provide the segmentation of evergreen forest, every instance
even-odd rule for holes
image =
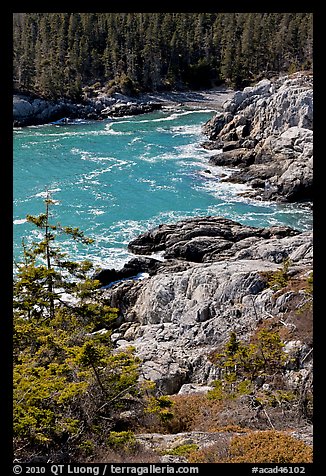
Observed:
[[[131,95],[146,91],[178,90],[208,88],[224,84],[234,87],[243,87],[264,77],[312,68],[313,32],[313,13],[14,13],[13,18],[13,67],[14,91],[35,94],[48,99],[67,98],[74,100],[81,100],[83,88],[95,86],[104,87],[108,93],[121,92]]]

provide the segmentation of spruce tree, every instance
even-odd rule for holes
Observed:
[[[276,73],[312,67],[312,13],[24,13],[14,15],[13,39],[14,53],[14,78],[16,90],[34,92],[49,98],[67,97],[78,101],[82,96],[82,88],[97,83],[115,85],[111,92],[120,88],[120,78],[125,75],[142,90],[166,88],[205,87],[223,80],[236,87],[240,87],[263,76],[271,71]]]
[[[122,397],[128,394],[134,398],[140,396],[138,381],[138,360],[134,358],[132,349],[113,353],[110,335],[119,311],[111,307],[97,281],[92,278],[92,264],[87,261],[79,263],[73,261],[61,250],[58,239],[61,234],[67,235],[73,240],[88,244],[92,242],[79,229],[52,223],[51,210],[53,203],[49,195],[45,200],[45,211],[37,216],[28,215],[27,220],[43,233],[40,240],[29,245],[23,242],[22,259],[17,265],[17,273],[14,279],[13,305],[14,310],[14,446],[16,459],[26,460],[40,453],[54,458],[64,451],[72,458],[82,457],[82,443],[86,438],[93,449],[102,444],[120,412],[126,404]]]

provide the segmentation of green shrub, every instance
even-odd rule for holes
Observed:
[[[185,456],[187,456],[192,452],[198,450],[198,445],[196,444],[183,444],[171,449],[166,450],[162,453],[165,455]]]
[[[118,314],[116,309],[111,308],[97,281],[90,278],[89,274],[94,272],[90,263],[85,261],[81,263],[71,261],[60,248],[57,239],[63,232],[73,240],[86,244],[93,243],[79,229],[52,223],[50,209],[54,202],[47,196],[45,203],[45,212],[37,216],[28,215],[27,220],[39,229],[40,239],[28,246],[23,242],[22,261],[17,263],[17,272],[14,278],[13,295],[13,331],[14,344],[13,367],[13,428],[15,457],[24,460],[35,454],[53,455],[65,440],[68,452],[78,458],[81,453],[85,455],[98,445],[102,444],[106,434],[112,428],[120,410],[129,408],[125,397],[141,398],[142,391],[138,383],[139,371],[139,359],[134,357],[132,347],[120,352],[113,352],[110,338],[112,326]],[[69,305],[61,299],[63,290],[73,298]],[[103,327],[107,331],[102,335],[93,332]]]
[[[120,431],[122,432],[111,431],[107,440],[108,445],[113,449],[116,451],[129,451],[133,449],[136,445],[136,441],[134,433],[131,431]]]
[[[269,279],[268,280],[268,286],[277,291],[283,288],[288,285],[289,277],[288,272],[290,264],[290,260],[288,258],[283,261],[282,268],[272,273]]]
[[[306,292],[311,295],[313,294],[313,272],[312,270],[307,279],[307,281]]]
[[[166,396],[162,396],[158,397],[150,397],[148,403],[147,407],[145,409],[145,413],[149,413],[158,416],[159,420],[164,423],[172,419],[174,415],[172,411],[173,403],[170,397]]]
[[[220,379],[214,382],[215,388],[207,393],[209,397],[221,399],[226,398],[234,398],[240,395],[250,394],[253,390],[253,386],[255,379],[259,376],[266,376],[283,370],[284,364],[286,360],[286,355],[283,350],[284,345],[278,333],[270,330],[262,329],[257,334],[255,342],[247,343],[238,340],[235,333],[231,332],[229,339],[221,353],[216,353],[211,356],[211,360],[220,369]]]

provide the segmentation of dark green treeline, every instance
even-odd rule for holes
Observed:
[[[14,18],[13,38],[14,56],[13,61],[15,90],[32,92],[48,98],[68,97],[75,100],[81,98],[82,88],[99,83],[110,92],[117,90],[128,93],[155,90],[210,87],[226,82],[231,86],[242,87],[266,75],[312,68],[312,50],[313,38],[311,13],[15,13]]]

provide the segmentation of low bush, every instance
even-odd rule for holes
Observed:
[[[268,286],[275,290],[279,290],[283,288],[287,285],[289,280],[289,276],[288,272],[290,264],[290,261],[291,260],[287,259],[283,261],[282,266],[280,269],[272,273],[268,281]]]
[[[166,450],[162,453],[165,455],[185,456],[187,456],[191,453],[197,450],[198,450],[198,445],[194,444],[183,444],[185,445],[180,445],[174,448]]]
[[[266,431],[250,432],[249,434],[238,436],[234,436],[231,440],[227,448],[224,448],[224,454],[220,444],[210,446],[210,447],[191,453],[187,461],[193,463],[276,463],[311,463],[313,458],[312,448],[303,442],[296,439],[287,433],[272,430]]]
[[[283,432],[273,431],[265,431],[263,432],[254,432],[250,434],[242,436],[237,436],[232,439],[230,445],[230,455],[229,462],[239,463],[243,462],[248,463],[312,463],[312,448],[304,443]]]

